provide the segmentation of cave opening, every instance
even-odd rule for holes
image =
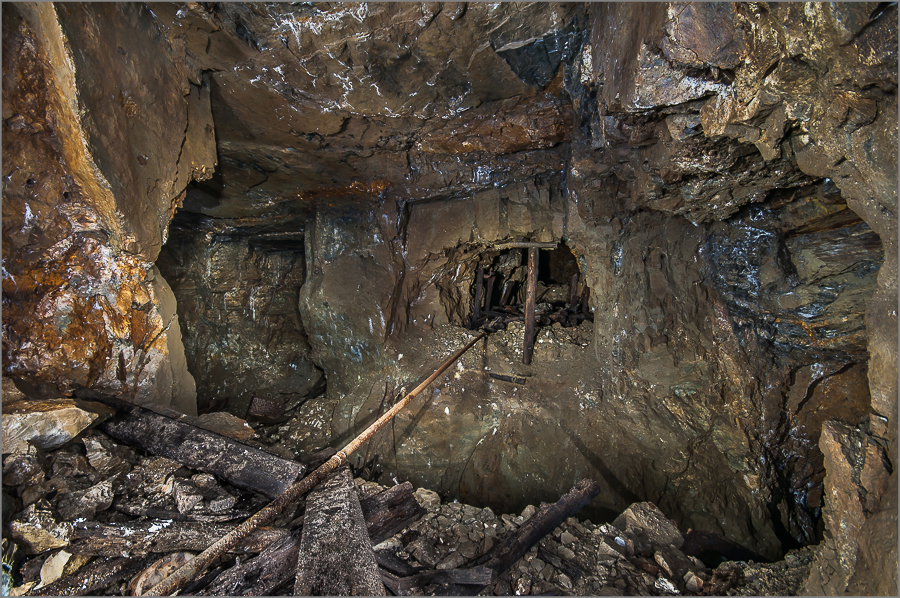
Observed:
[[[607,524],[636,502],[652,502],[683,530],[715,534],[770,560],[816,545],[807,593],[870,592],[883,524],[895,520],[897,439],[896,4],[667,5],[506,3],[337,5],[228,3],[68,5],[4,4],[3,398],[67,400],[86,390],[228,423],[249,443],[294,461],[353,438],[439,363],[483,330],[490,332],[352,458],[355,474],[382,484],[409,482],[444,499],[508,514],[556,499],[582,478],[596,479],[603,491],[581,514]],[[50,483],[4,485],[20,512],[40,498],[56,509],[63,494]]]

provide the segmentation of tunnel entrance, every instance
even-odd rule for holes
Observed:
[[[475,270],[472,288],[472,307],[468,329],[504,330],[510,322],[525,322],[525,330],[523,363],[530,363],[536,327],[557,324],[563,327],[576,326],[586,320],[593,321],[593,314],[589,308],[590,288],[583,279],[580,267],[571,249],[564,245],[521,242],[506,244],[503,249],[485,252]]]

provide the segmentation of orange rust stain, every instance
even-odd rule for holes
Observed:
[[[369,182],[354,182],[347,186],[323,189],[319,189],[303,192],[299,194],[300,199],[305,200],[311,200],[323,198],[353,197],[362,194],[379,195],[392,186],[387,180],[377,180]]]

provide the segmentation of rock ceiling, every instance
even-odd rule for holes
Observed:
[[[166,24],[169,37],[187,48],[190,79],[210,89],[220,163],[217,176],[191,193],[185,207],[218,217],[244,217],[291,213],[304,208],[302,200],[317,197],[352,197],[384,192],[392,196],[413,199],[514,180],[564,168],[566,154],[560,146],[571,139],[572,109],[563,89],[563,61],[571,61],[580,42],[573,29],[579,18],[576,5],[448,4],[220,4],[213,11],[193,2],[190,6],[152,5],[152,10]]]

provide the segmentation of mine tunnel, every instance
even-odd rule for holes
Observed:
[[[341,449],[477,335],[485,334],[346,461],[359,491],[410,484],[431,514],[389,541],[421,570],[471,567],[495,545],[473,521],[514,533],[542,503],[552,504],[584,480],[595,480],[600,493],[543,544],[485,587],[488,594],[698,594],[727,578],[748,593],[897,594],[897,3],[201,3],[3,3],[3,488],[4,588],[39,584],[43,564],[78,545],[34,539],[52,523],[83,534],[78,520],[119,526],[131,521],[220,521],[261,508],[265,494],[223,486],[202,470],[111,436],[120,400],[235,440],[288,462],[311,464],[322,449]],[[686,574],[634,533],[613,526],[651,502],[680,538],[715,538]],[[744,577],[714,574],[740,561]],[[764,576],[746,562],[769,563]]]

